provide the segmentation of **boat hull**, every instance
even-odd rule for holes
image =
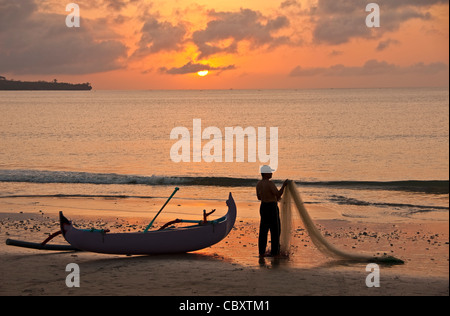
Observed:
[[[140,255],[144,254],[148,255],[155,254],[184,253],[203,249],[219,242],[226,237],[233,227],[236,219],[236,206],[233,198],[230,192],[229,198],[226,202],[228,206],[228,213],[223,217],[211,223],[188,227],[155,231],[131,233],[106,233],[97,231],[93,232],[77,229],[61,214],[61,230],[65,239],[69,243],[75,248],[86,251],[109,254]]]

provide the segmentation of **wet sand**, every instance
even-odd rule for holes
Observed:
[[[267,296],[334,295],[406,295],[449,296],[449,239],[448,222],[433,221],[394,223],[369,223],[331,218],[323,207],[309,206],[310,214],[327,214],[315,220],[322,233],[334,244],[348,251],[387,254],[393,255],[405,261],[405,265],[380,265],[380,288],[367,288],[365,280],[370,272],[366,272],[366,263],[341,261],[326,257],[313,246],[300,222],[296,221],[293,227],[291,254],[289,258],[265,258],[260,260],[257,255],[257,241],[258,219],[238,217],[234,228],[226,239],[212,247],[189,254],[150,256],[130,256],[108,255],[80,252],[50,252],[7,246],[4,242],[7,238],[38,242],[59,229],[56,208],[27,207],[13,211],[4,207],[0,213],[0,266],[2,272],[0,278],[0,295],[173,295],[214,296],[218,295]],[[69,217],[82,227],[109,228],[113,232],[143,230],[151,217],[92,216],[82,214]],[[80,268],[80,288],[67,288],[65,281],[68,274],[65,270],[68,263],[77,263]],[[64,240],[60,235],[52,243],[63,244]],[[157,222],[162,225],[166,217]]]

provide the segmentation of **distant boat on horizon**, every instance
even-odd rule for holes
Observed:
[[[23,81],[9,80],[2,76],[0,76],[0,90],[17,90],[15,91],[24,90],[92,90],[92,87],[90,83],[70,84],[72,83],[57,82],[56,79],[51,82],[41,81]]]

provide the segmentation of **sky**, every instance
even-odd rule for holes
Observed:
[[[449,4],[446,0],[209,0],[0,0],[0,76],[17,80],[54,80],[76,83],[89,81],[96,90],[161,89],[291,89],[346,88],[419,87],[449,87]],[[367,3],[377,3],[380,9],[380,27],[367,28],[366,17],[372,12],[366,12]],[[66,7],[72,1],[80,7],[80,27],[66,27],[66,17],[72,12],[66,12]]]

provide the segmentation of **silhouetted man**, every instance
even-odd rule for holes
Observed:
[[[261,200],[260,213],[261,218],[258,243],[259,243],[259,256],[261,257],[265,256],[265,254],[267,243],[267,236],[270,229],[271,235],[271,255],[275,256],[279,255],[280,249],[280,242],[279,244],[281,230],[278,203],[288,182],[288,179],[284,182],[280,190],[278,190],[275,184],[270,180],[274,170],[270,168],[271,167],[266,165],[261,167],[261,173],[262,179],[257,184],[256,189],[258,200]]]

